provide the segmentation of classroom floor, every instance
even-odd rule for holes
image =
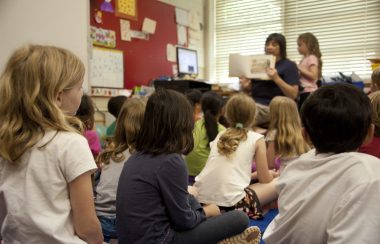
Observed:
[[[261,220],[250,220],[250,226],[256,226],[260,228],[262,234],[263,234],[269,224],[274,218],[278,213],[278,209],[277,208],[275,209],[271,209],[265,214],[263,219]],[[260,244],[264,244],[264,241],[262,240],[261,239]]]

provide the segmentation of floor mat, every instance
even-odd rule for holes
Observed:
[[[261,232],[261,233],[265,233],[264,232],[269,224],[274,218],[278,213],[278,209],[270,209],[264,216],[264,218],[260,220],[250,220],[250,226],[256,226],[260,228]],[[265,243],[261,240],[260,244],[264,244]]]

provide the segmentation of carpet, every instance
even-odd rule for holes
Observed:
[[[278,209],[277,208],[275,209],[271,209],[265,214],[263,219],[261,220],[250,220],[250,226],[256,226],[260,228],[262,234],[263,234],[269,224],[274,218],[278,213]],[[261,239],[260,244],[264,244],[264,243]]]

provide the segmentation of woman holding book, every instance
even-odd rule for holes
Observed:
[[[276,60],[275,67],[266,70],[270,80],[251,79],[251,91],[253,99],[256,101],[257,111],[255,125],[257,126],[266,127],[269,122],[269,104],[272,99],[277,96],[286,96],[292,99],[296,99],[298,95],[299,83],[299,79],[298,70],[296,64],[287,58],[286,47],[286,39],[282,34],[276,33],[272,33],[267,38],[265,44],[265,53],[271,55],[275,56]]]

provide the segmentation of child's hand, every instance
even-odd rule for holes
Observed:
[[[196,199],[198,195],[198,193],[197,188],[193,186],[188,186],[188,193],[195,197]]]
[[[209,204],[204,206],[203,205],[203,209],[207,218],[210,217],[216,216],[221,214],[220,211],[219,207],[217,205],[213,204]]]
[[[270,170],[271,175],[272,173],[273,178],[275,178],[279,176],[279,171],[275,170]]]

